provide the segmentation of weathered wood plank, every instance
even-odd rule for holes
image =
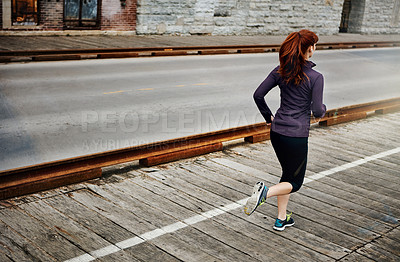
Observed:
[[[117,205],[105,197],[102,197],[91,192],[82,190],[73,194],[72,198],[88,207],[94,211],[109,219],[109,220],[136,235],[142,234],[145,228],[143,224],[146,220],[148,226],[145,231],[147,232],[152,225],[152,230],[166,225],[176,223],[175,219],[160,212],[153,212],[152,207],[142,202],[136,201],[130,201],[130,206],[125,206]]]
[[[120,199],[119,201],[120,205],[127,202],[128,208],[132,201],[140,201],[144,203],[151,208],[148,212],[152,212],[158,217],[162,213],[165,215],[170,216],[176,219],[184,219],[197,214],[187,208],[183,206],[179,205],[172,201],[166,198],[162,195],[157,195],[150,191],[136,184],[125,181],[120,183],[113,185],[105,189],[116,194]],[[147,218],[147,214],[142,214],[145,215]]]
[[[12,260],[5,254],[0,251],[0,261],[5,262],[13,262],[13,260]]]
[[[151,178],[145,179],[140,179],[134,178],[127,181],[144,187],[158,195],[162,196],[191,210],[194,212],[200,213],[214,208],[213,206],[189,194],[182,191],[180,187],[174,188],[171,184],[165,185],[161,182]]]
[[[386,215],[364,206],[353,203],[346,200],[335,197],[333,195],[329,195],[324,192],[316,190],[306,187],[306,190],[303,190],[302,193],[310,198],[319,199],[314,203],[317,205],[324,205],[324,210],[332,210],[335,217],[337,217],[343,220],[347,219],[347,223],[352,223],[366,229],[376,232],[381,233],[385,233],[391,229],[394,225],[394,220],[388,220]],[[309,199],[306,200],[310,201]]]
[[[24,211],[30,214],[30,216],[34,217],[42,223],[54,229],[62,236],[82,249],[87,253],[91,252],[91,251],[103,248],[110,245],[111,243],[103,239],[103,238],[96,234],[88,228],[72,220],[58,211],[41,201],[26,204],[20,206]],[[122,254],[118,257],[122,260],[125,254]],[[128,257],[126,260],[130,259]]]
[[[276,157],[274,151],[269,154],[264,154],[260,156],[258,152],[253,150],[250,152],[244,152],[239,154],[235,151],[232,150],[233,154],[223,158],[237,162],[243,165],[247,165],[253,167],[257,167],[261,171],[265,172],[271,175],[276,177],[275,180],[280,178],[281,173],[282,173],[280,165],[278,160]]]
[[[382,185],[382,180],[379,186],[375,182],[375,178],[367,175],[360,176],[360,173],[353,169],[350,169],[343,171],[330,175],[330,177],[349,184],[358,186],[367,190],[371,190],[383,195],[400,199],[400,193],[398,190],[394,190],[388,187],[388,183]]]
[[[245,234],[235,231],[221,223],[218,222],[217,219],[210,219],[210,220],[193,225],[195,228],[205,232],[212,237],[223,243],[227,243],[234,248],[252,257],[261,261],[265,260],[280,261],[286,261],[295,259],[298,261],[310,261],[305,255],[314,256],[315,259],[319,254],[310,250],[305,249],[291,243],[287,245],[285,250],[275,241],[274,245],[270,242],[275,236],[264,230],[258,228],[259,232],[253,232],[253,234]],[[296,247],[297,255],[292,252],[294,246]],[[319,256],[324,258],[328,262],[329,258],[325,256]],[[242,223],[247,223],[246,221],[242,220]],[[260,238],[260,232],[263,236]],[[309,251],[312,255],[308,254]]]
[[[344,262],[374,262],[375,260],[370,259],[363,255],[355,252],[353,252],[347,256],[337,261]]]
[[[253,184],[261,179],[269,183],[274,184],[278,183],[280,178],[279,177],[279,176],[273,174],[273,173],[266,169],[259,169],[253,168],[253,166],[254,162],[251,162],[248,166],[247,163],[243,162],[244,160],[240,158],[235,158],[230,156],[228,157],[220,158],[216,158],[212,159],[212,161],[230,168],[243,173],[244,175],[251,176],[253,180]]]
[[[396,129],[400,128],[400,127],[396,127],[391,123],[385,126],[385,129],[380,128],[385,123],[380,123],[378,124],[379,128],[373,128],[378,125],[375,123],[366,123],[369,121],[362,121],[355,124],[346,125],[339,128],[326,130],[322,129],[313,129],[311,133],[316,135],[311,137],[316,139],[315,141],[325,140],[329,139],[329,144],[335,145],[339,144],[343,144],[343,147],[338,148],[348,149],[352,146],[355,148],[360,149],[362,153],[370,151],[371,152],[395,146],[399,146],[399,141],[395,139],[396,137]]]
[[[400,258],[400,242],[384,236],[380,238],[379,238],[373,242],[373,244],[391,253],[392,253]]]
[[[187,163],[189,164],[182,164],[181,163],[180,168],[189,172],[188,176],[192,176],[196,178],[196,179],[200,176],[203,178],[208,179],[216,183],[221,187],[228,187],[233,190],[240,192],[245,192],[243,191],[248,190],[248,184],[236,180],[230,177],[221,175],[217,172],[211,171],[200,166],[195,164]]]
[[[303,260],[308,261],[312,258],[318,260],[329,260],[329,257],[334,258],[339,258],[347,254],[348,250],[339,246],[293,227],[289,230],[285,232],[277,232],[273,230],[271,224],[266,224],[263,216],[248,217],[245,217],[241,209],[237,209],[230,212],[213,218],[214,221],[216,221],[257,241],[263,243],[262,247],[267,250],[264,252],[269,252],[266,247],[271,248],[281,253],[292,257],[292,259]],[[319,247],[314,247],[315,243],[319,243]],[[289,243],[284,241],[290,239]],[[286,245],[281,245],[283,241]]]
[[[54,258],[58,260],[65,260],[73,256],[77,256],[81,254],[82,250],[65,239],[55,231],[47,227],[47,225],[41,223],[35,219],[29,216],[16,207],[0,210],[0,220],[1,220],[20,234],[29,239],[33,242],[40,246],[40,248]]]
[[[331,186],[330,184],[325,183],[319,180],[311,183],[307,184],[307,187],[320,191],[328,193],[328,194],[346,201],[346,204],[350,202],[351,203],[366,207],[370,209],[375,210],[383,215],[376,219],[380,220],[384,217],[388,215],[395,216],[400,216],[400,203],[389,206],[388,203],[380,201],[376,201],[377,199],[373,197],[366,197],[369,195],[359,195],[353,192],[349,189],[347,191],[342,188],[348,186],[346,187],[351,188],[346,184],[340,188]],[[352,209],[347,204],[346,207]],[[370,192],[365,190],[367,194]]]
[[[44,261],[46,262],[51,261],[55,261],[55,258],[46,253],[35,243],[22,236],[17,232],[9,227],[7,225],[0,221],[0,251],[2,252],[14,261]]]
[[[173,253],[174,252],[166,252],[163,247],[163,249],[159,248],[158,245],[155,245],[149,242],[145,242],[132,247],[130,247],[126,249],[123,251],[133,257],[137,258],[140,261],[172,261],[170,262],[180,261],[180,259],[176,257]],[[181,242],[180,244],[183,249],[184,246]],[[168,245],[171,243],[167,241]],[[174,240],[170,239],[168,240],[172,241]],[[108,260],[111,261],[116,261],[114,260]]]
[[[367,163],[362,166],[364,166],[366,170],[376,170],[380,177],[386,180],[388,180],[397,183],[399,182],[400,174],[399,166],[400,162],[398,161],[391,163],[387,161],[383,160],[378,160],[376,161]],[[390,166],[387,164],[390,163]]]
[[[233,192],[228,189],[223,189],[215,191],[211,190],[213,185],[204,184],[204,181],[197,179],[193,179],[193,176],[188,176],[188,171],[177,168],[171,165],[169,168],[161,171],[156,176],[153,172],[147,175],[157,180],[165,185],[171,186],[177,190],[181,191],[188,195],[190,195],[202,201],[205,199],[211,200],[204,202],[211,203],[211,206],[216,207],[225,205],[238,200],[244,195],[237,192]],[[159,174],[162,173],[162,176]]]
[[[136,236],[131,232],[110,220],[104,216],[90,209],[78,202],[69,197],[62,195],[54,198],[46,199],[45,202],[65,215],[76,222],[89,228],[94,232],[109,242],[114,244],[119,242]]]
[[[95,260],[96,261],[112,262],[116,261],[121,262],[140,262],[143,260],[138,259],[136,255],[135,257],[134,255],[127,252],[125,251],[127,250],[122,250],[117,252],[116,252],[102,257]]]
[[[398,227],[396,228],[395,228],[391,231],[384,236],[387,237],[397,241],[400,242],[400,228]]]
[[[318,182],[326,184],[336,188],[337,189],[341,189],[344,191],[352,193],[369,199],[374,200],[377,202],[384,204],[386,209],[390,210],[393,208],[398,208],[400,205],[400,199],[397,199],[380,194],[374,191],[368,190],[353,184],[353,185],[334,179],[328,176],[318,180]],[[386,211],[389,212],[391,211]]]
[[[182,233],[180,232],[177,233],[167,234],[151,240],[151,243],[161,248],[178,259],[182,261],[190,261],[199,262],[210,261],[220,262],[224,261],[205,252],[196,245],[196,239],[191,239],[191,241],[183,241],[177,238],[177,235]],[[146,250],[148,253],[148,259],[142,261],[156,261],[152,257],[152,250]],[[140,250],[138,251],[142,252],[140,246],[134,248]],[[168,260],[156,260],[159,261],[170,261]]]
[[[371,222],[372,226],[366,222],[362,221],[359,223],[350,219],[345,220],[340,217],[346,217],[346,212],[339,210],[341,209],[335,208],[329,209],[329,205],[320,203],[321,207],[318,209],[318,201],[309,204],[306,202],[311,201],[312,198],[308,198],[298,195],[291,198],[292,202],[290,204],[291,210],[293,210],[297,215],[312,221],[312,222],[321,224],[356,238],[366,241],[372,240],[379,236],[379,234],[372,231],[374,225],[385,227],[380,224],[376,223],[373,221]],[[362,217],[352,214],[348,214],[349,217],[358,217],[361,221]],[[333,210],[337,210],[339,214],[335,214]]]
[[[376,261],[399,261],[400,257],[372,243],[369,243],[357,250],[357,253],[359,253],[363,255]]]
[[[374,161],[366,163],[357,167],[357,171],[362,175],[364,174],[376,179],[376,180],[389,185],[393,183],[399,183],[400,181],[400,173],[396,175],[397,171],[396,170],[390,169],[387,168],[379,164],[379,160],[374,160]]]
[[[199,249],[206,253],[219,259],[225,261],[258,261],[249,255],[238,250],[204,233],[193,227],[187,227],[182,229],[179,234],[175,234],[176,237],[182,240],[195,246]]]
[[[218,184],[209,179],[198,176],[196,176],[196,179],[193,179],[193,176],[189,176],[189,172],[179,167],[179,168],[174,166],[170,166],[168,173],[173,176],[177,178],[178,177],[183,180],[189,183],[210,193],[215,194],[225,199],[227,203],[236,201],[248,196],[240,192],[231,188],[226,187],[222,187]]]

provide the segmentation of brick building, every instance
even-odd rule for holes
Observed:
[[[115,31],[134,31],[136,27],[136,14],[137,0],[0,0],[0,29],[4,31],[52,31],[75,30],[97,30],[104,31],[108,30]]]
[[[301,28],[307,28],[321,35],[331,35],[340,32],[371,34],[400,34],[400,0],[303,0],[297,1],[283,0],[135,0],[0,0],[0,32],[14,32],[39,31],[62,32],[73,30],[82,30],[102,33],[108,31],[128,32],[139,34],[189,35],[196,34],[219,35],[282,35]]]

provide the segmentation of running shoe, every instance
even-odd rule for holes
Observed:
[[[293,226],[295,223],[293,219],[294,218],[291,218],[292,213],[288,215],[286,215],[286,219],[282,220],[281,220],[277,218],[273,227],[273,229],[280,231],[282,231],[286,228],[285,227]]]
[[[262,205],[266,201],[268,188],[265,186],[263,182],[257,182],[253,188],[253,191],[251,196],[247,201],[244,207],[244,213],[248,215],[251,215],[255,210],[258,206]]]

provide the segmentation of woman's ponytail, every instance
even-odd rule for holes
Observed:
[[[305,78],[309,78],[303,73],[303,67],[306,63],[306,53],[308,48],[318,42],[318,36],[311,31],[305,29],[298,32],[294,32],[289,35],[282,44],[279,51],[280,67],[278,72],[287,84],[292,82],[296,85],[300,84]]]

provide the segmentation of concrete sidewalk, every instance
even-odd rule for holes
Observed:
[[[215,46],[238,45],[256,45],[279,44],[284,40],[286,36],[158,36],[154,35],[144,36],[105,36],[100,36],[0,36],[0,50],[46,50],[69,49],[85,49],[108,48],[153,47],[190,46]],[[400,41],[400,35],[371,35],[349,34],[339,34],[330,36],[320,36],[320,43],[341,42],[397,41]]]
[[[400,112],[324,128],[312,128],[310,135],[308,168],[304,186],[292,196],[288,208],[292,213],[296,224],[282,232],[273,231],[272,226],[277,213],[276,198],[269,200],[250,217],[243,214],[243,204],[250,193],[255,182],[262,180],[269,186],[278,182],[281,170],[269,140],[255,145],[239,142],[227,144],[223,151],[149,168],[141,168],[135,163],[125,164],[108,169],[105,178],[0,202],[0,261],[85,261],[181,261],[388,261],[399,261],[400,257],[400,194],[398,188],[400,181],[400,143],[398,136]]]

